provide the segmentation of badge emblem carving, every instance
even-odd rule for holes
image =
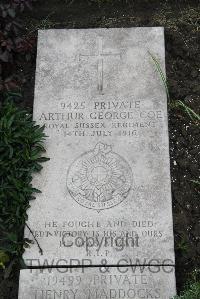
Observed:
[[[112,146],[101,143],[98,143],[93,150],[90,151],[83,154],[75,160],[69,168],[67,178],[67,187],[70,194],[75,200],[76,202],[85,207],[91,209],[98,210],[98,211],[114,207],[123,201],[127,197],[132,185],[132,171],[126,160],[119,155],[112,151]]]

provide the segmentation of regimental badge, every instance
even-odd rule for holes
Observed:
[[[99,142],[94,149],[81,155],[73,162],[68,171],[67,180],[67,187],[70,194],[79,204],[87,208],[100,211],[106,209],[114,207],[123,201],[128,195],[132,186],[132,179],[133,181],[132,171],[126,160],[119,155],[113,152],[111,146]]]

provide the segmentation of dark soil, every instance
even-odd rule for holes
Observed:
[[[159,26],[165,26],[166,48],[166,60],[167,74],[171,99],[168,109],[169,113],[170,154],[171,162],[172,190],[175,243],[176,251],[176,268],[177,290],[181,290],[193,271],[200,268],[200,210],[199,206],[200,200],[200,174],[199,170],[200,160],[200,144],[199,123],[191,119],[184,109],[173,104],[175,100],[179,100],[199,114],[200,110],[200,58],[199,43],[200,21],[200,6],[197,0],[191,1],[134,1],[130,0],[118,1],[109,1],[115,4],[89,4],[89,0],[74,0],[72,4],[68,5],[69,0],[38,0],[34,5],[34,9],[22,16],[28,32],[34,32],[38,29],[57,28],[79,28],[112,27]],[[20,105],[32,108],[33,101],[35,63],[35,54],[29,63],[24,62],[19,70],[24,76],[25,80],[23,88],[24,99]],[[18,273],[9,279],[2,281],[0,287],[0,299],[17,299],[17,287]]]

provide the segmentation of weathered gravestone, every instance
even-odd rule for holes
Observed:
[[[49,137],[46,142],[47,153],[50,158],[41,173],[34,178],[33,185],[42,191],[31,205],[28,223],[43,250],[44,254],[40,255],[36,241],[24,254],[26,265],[33,266],[106,265],[174,265],[173,229],[170,182],[167,107],[166,94],[150,54],[155,55],[164,71],[165,67],[164,36],[163,28],[120,28],[118,29],[56,30],[39,30],[34,110],[34,118],[40,125],[44,125],[46,133]],[[167,280],[162,295],[154,298],[167,298]],[[172,281],[172,289],[174,292],[174,275],[170,272],[167,279]],[[34,239],[29,232],[25,230],[25,236]],[[117,296],[104,298],[129,298]],[[161,275],[160,279],[165,282],[165,277]]]
[[[161,268],[154,266],[149,267],[142,267],[132,268],[128,267],[124,268],[110,268],[105,271],[97,268],[69,269],[22,270],[20,275],[19,296],[20,299],[139,299],[154,298],[167,299],[172,298],[175,292],[174,268],[172,267]]]

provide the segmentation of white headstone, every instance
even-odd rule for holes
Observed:
[[[45,125],[45,132],[49,136],[46,141],[47,155],[51,160],[44,164],[42,172],[34,178],[33,185],[42,191],[32,203],[29,212],[28,224],[38,241],[45,254],[40,255],[36,241],[24,254],[25,264],[38,266],[47,265],[98,265],[105,261],[110,265],[125,264],[174,264],[174,250],[169,160],[167,101],[165,91],[150,54],[155,56],[165,71],[164,33],[162,28],[120,28],[116,29],[39,30],[34,109],[34,120],[41,125]],[[27,230],[24,236],[33,239]]]

